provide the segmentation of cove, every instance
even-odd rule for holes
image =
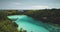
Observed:
[[[12,16],[8,16],[8,18],[15,22],[18,24],[18,31],[20,28],[22,28],[28,31],[27,32],[30,32],[33,31],[33,32],[49,32],[49,30],[48,29],[53,29],[51,27],[53,27],[52,25],[49,24],[49,25],[47,23],[44,23],[42,21],[38,21],[33,19],[34,19],[25,15],[12,15]],[[50,26],[51,26],[51,27]]]

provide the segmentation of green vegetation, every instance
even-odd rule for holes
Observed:
[[[14,22],[13,22],[7,18],[7,15],[9,14],[5,13],[8,11],[0,11],[0,32],[18,32],[17,27],[19,26]]]
[[[23,13],[22,11],[14,10],[0,10],[0,32],[18,32],[17,27],[19,26],[14,22],[13,22],[9,19],[6,17],[9,15],[26,15],[31,17],[37,20],[38,20],[48,23],[53,23],[57,25],[60,25],[60,9],[45,9],[41,10],[23,10]],[[19,32],[28,32],[25,30],[22,31],[22,27]],[[31,30],[31,32],[32,32],[32,31]]]
[[[12,15],[19,15],[20,14],[21,16],[21,12],[20,12],[16,10],[0,10],[0,32],[20,32],[21,31],[22,32],[26,32],[26,30],[20,31],[22,30],[18,31],[17,27],[19,26],[16,24],[16,23],[11,20],[7,18],[7,16]]]
[[[49,23],[59,24],[60,26],[60,9],[45,9],[41,10],[29,10],[25,12],[24,13],[24,14],[34,18],[34,19],[38,20]]]

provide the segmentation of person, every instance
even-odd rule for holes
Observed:
[[[23,30],[23,28],[20,28],[20,32],[24,31]]]
[[[20,32],[28,32],[22,28],[20,28]]]
[[[23,30],[23,32],[28,32],[25,30]]]

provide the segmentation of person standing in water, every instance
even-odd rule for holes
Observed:
[[[31,32],[33,32],[32,30]]]
[[[20,28],[20,32],[24,31],[23,30],[23,28]]]
[[[22,28],[20,28],[20,32],[28,32]]]

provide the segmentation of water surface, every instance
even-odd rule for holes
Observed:
[[[33,31],[34,32],[49,32],[48,28],[49,29],[54,26],[50,25],[49,27],[48,24],[44,23],[41,21],[37,21],[32,18],[25,15],[11,15],[13,16],[8,16],[8,18],[12,20],[18,24],[18,31],[21,27],[22,28],[28,31],[29,32]],[[51,26],[51,27],[50,28],[50,26]]]

